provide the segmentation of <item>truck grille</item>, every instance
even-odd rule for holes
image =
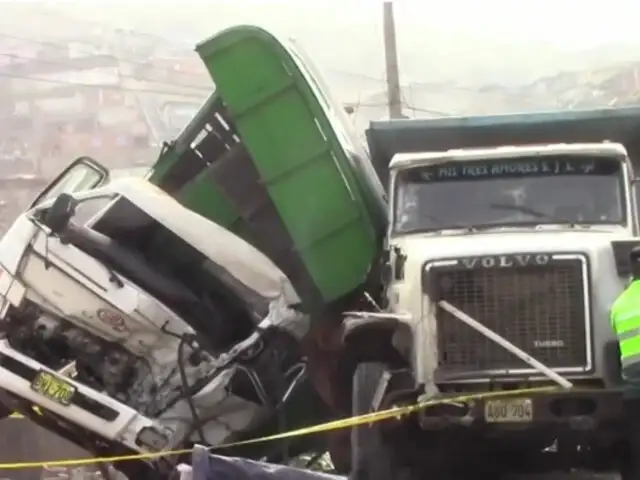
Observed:
[[[430,268],[426,277],[431,292],[439,299],[447,301],[551,368],[583,368],[588,365],[586,333],[587,314],[583,286],[583,259],[565,257],[561,259],[552,259],[544,265],[534,265],[484,268],[479,265],[469,269],[461,259],[456,265]],[[438,307],[436,313],[439,354],[439,370],[443,373],[482,372],[530,369],[530,367],[505,349]]]

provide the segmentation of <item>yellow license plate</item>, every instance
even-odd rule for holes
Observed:
[[[31,384],[31,388],[40,395],[61,405],[68,406],[76,392],[76,387],[57,376],[46,371],[40,371],[32,382]]]
[[[485,405],[485,421],[489,423],[524,423],[533,421],[533,405],[531,399],[527,398],[519,398],[517,399],[493,400],[488,400]]]

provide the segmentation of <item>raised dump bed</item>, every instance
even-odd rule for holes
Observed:
[[[342,108],[335,103],[319,78],[312,73],[313,67],[291,48],[264,30],[251,26],[229,28],[197,46],[197,50],[216,85],[216,90],[181,136],[163,152],[150,179],[178,198],[188,207],[222,225],[247,240],[270,257],[291,280],[304,304],[311,310],[345,298],[363,286],[380,251],[381,240],[386,224],[386,203],[383,190],[367,154],[351,132]]]

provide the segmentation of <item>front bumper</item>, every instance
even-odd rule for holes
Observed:
[[[0,340],[0,388],[32,404],[43,408],[67,420],[68,422],[90,431],[101,437],[118,443],[140,453],[147,453],[163,449],[162,445],[156,445],[155,448],[139,444],[139,434],[151,431],[159,432],[169,440],[169,434],[163,426],[144,416],[130,407],[115,400],[111,397],[65,377],[65,381],[71,384],[77,389],[68,405],[62,405],[42,396],[31,388],[31,384],[40,370],[56,375],[55,371],[13,349],[6,340]]]
[[[447,408],[447,415],[438,415],[437,409],[427,409],[419,414],[420,425],[426,430],[440,429],[454,425],[469,427],[495,428],[515,430],[524,430],[546,426],[552,426],[574,430],[591,431],[601,427],[619,425],[623,419],[622,403],[623,399],[621,389],[582,389],[574,391],[539,393],[528,395],[516,395],[512,397],[490,398],[480,398],[461,405],[457,408]],[[528,402],[531,408],[531,415],[518,419],[503,418],[498,421],[487,414],[488,407],[497,404],[491,402],[514,402],[518,403],[523,401]]]

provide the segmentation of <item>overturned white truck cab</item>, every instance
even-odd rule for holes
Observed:
[[[480,398],[446,403],[426,409],[408,421],[357,430],[352,437],[354,469],[365,478],[467,478],[470,470],[494,477],[510,473],[546,473],[575,469],[619,471],[627,478],[621,411],[621,383],[618,348],[609,320],[610,306],[629,281],[628,252],[638,241],[638,226],[632,167],[625,145],[613,142],[581,143],[537,143],[509,146],[482,146],[482,138],[477,146],[433,152],[396,153],[388,163],[390,212],[385,277],[386,312],[358,315],[393,337],[393,345],[406,363],[370,358],[359,365],[354,378],[354,413],[437,398],[541,387],[558,387],[560,391],[522,392],[507,398]],[[393,127],[393,140],[400,138],[401,125]]]
[[[185,208],[161,190],[140,178],[123,178],[107,182],[108,173],[89,159],[78,159],[14,223],[0,241],[0,393],[5,408],[19,410],[35,422],[99,454],[144,453],[188,446],[194,442],[215,445],[235,440],[267,420],[304,374],[305,367],[296,351],[297,340],[305,328],[305,318],[287,307],[298,300],[286,278],[266,257],[235,235]],[[142,461],[123,470],[134,478],[163,478],[165,472]]]

